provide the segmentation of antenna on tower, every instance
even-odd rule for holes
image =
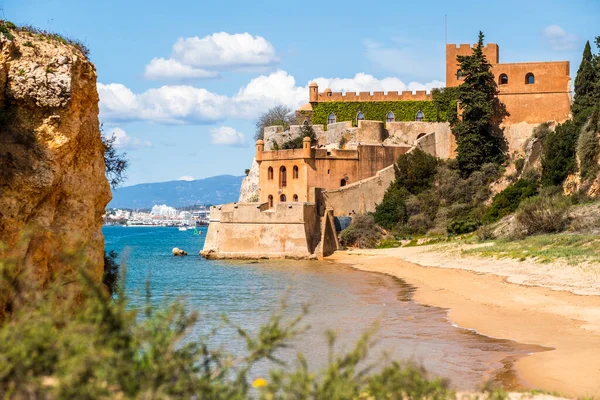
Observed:
[[[447,17],[446,13],[444,17],[445,23],[445,43],[447,46],[448,41],[447,40]]]

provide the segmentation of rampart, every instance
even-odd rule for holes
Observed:
[[[330,254],[336,249],[330,247],[337,244],[337,237],[329,225],[333,224],[327,214],[320,216],[314,203],[280,203],[269,209],[268,205],[263,203],[231,203],[219,206],[212,206],[210,214],[210,223],[205,242],[201,255],[207,258],[233,258],[246,259],[269,258],[313,258]],[[320,232],[325,232],[335,237],[329,238]]]
[[[395,171],[394,164],[377,172],[375,176],[357,182],[334,190],[323,191],[322,195],[326,207],[332,209],[335,216],[342,216],[358,214],[362,214],[375,211],[376,205],[381,202],[385,193],[389,186],[395,179]]]
[[[325,91],[318,94],[315,102],[364,102],[387,101],[413,101],[432,100],[431,93],[427,93],[427,91],[418,91],[414,92],[410,91],[404,91],[400,92],[396,91],[390,91],[386,92],[382,91],[366,92],[333,92],[329,89],[325,89]]]

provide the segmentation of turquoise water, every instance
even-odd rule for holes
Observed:
[[[150,280],[151,300],[157,304],[166,299],[183,297],[188,307],[200,312],[202,318],[192,335],[208,333],[213,327],[219,327],[213,341],[234,352],[243,352],[243,345],[232,328],[222,327],[221,317],[224,313],[233,321],[252,331],[267,320],[269,315],[279,307],[283,298],[287,299],[290,315],[298,313],[302,304],[309,304],[310,312],[305,321],[312,328],[294,343],[296,349],[306,355],[311,366],[320,367],[326,360],[327,348],[323,333],[328,329],[336,331],[339,338],[339,348],[347,348],[367,329],[378,321],[377,345],[374,351],[377,355],[385,350],[394,358],[414,360],[421,363],[433,374],[450,379],[454,388],[469,389],[477,387],[487,380],[494,380],[508,389],[522,386],[511,367],[513,361],[537,349],[510,341],[489,338],[468,330],[455,327],[446,319],[447,310],[421,305],[412,301],[413,288],[402,281],[389,276],[359,271],[327,262],[311,261],[272,261],[250,262],[205,260],[197,255],[203,245],[204,235],[194,237],[192,231],[181,232],[174,228],[134,227],[104,227],[107,250],[115,250],[126,257],[127,269],[126,292],[133,298],[132,307],[141,307],[146,280]],[[173,257],[171,251],[176,246],[189,252],[188,257]],[[281,354],[284,359],[293,360],[295,349]]]

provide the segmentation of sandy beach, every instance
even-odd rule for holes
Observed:
[[[540,345],[552,350],[532,354],[517,361],[515,368],[526,387],[558,392],[571,397],[600,397],[600,266],[590,265],[570,266],[559,263],[539,264],[532,261],[502,260],[463,256],[459,247],[446,245],[431,245],[418,247],[368,250],[338,251],[326,260],[350,265],[357,269],[393,275],[418,288],[413,299],[420,303],[448,309],[449,319],[458,326],[475,330],[482,334],[496,338],[511,339],[521,343]]]

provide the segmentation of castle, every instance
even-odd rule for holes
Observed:
[[[410,92],[373,92],[349,93],[333,92],[327,88],[322,93],[313,81],[309,86],[309,102],[296,111],[296,124],[286,131],[281,126],[265,128],[263,140],[257,140],[255,162],[249,175],[244,181],[239,203],[212,207],[209,229],[202,254],[208,257],[241,258],[274,257],[309,258],[329,255],[338,248],[337,234],[340,218],[373,211],[395,177],[394,164],[399,156],[417,147],[428,153],[441,158],[454,158],[457,145],[444,111],[436,108],[431,94],[424,91]],[[537,125],[550,121],[561,123],[570,118],[571,86],[568,61],[523,63],[499,63],[499,45],[487,44],[483,50],[498,84],[499,96],[509,114],[501,123],[509,153],[519,153]],[[471,54],[472,46],[448,44],[446,48],[446,88],[459,86],[462,78],[456,56]],[[301,135],[303,125],[311,125],[317,139],[304,138],[301,149],[277,150],[284,142]]]

